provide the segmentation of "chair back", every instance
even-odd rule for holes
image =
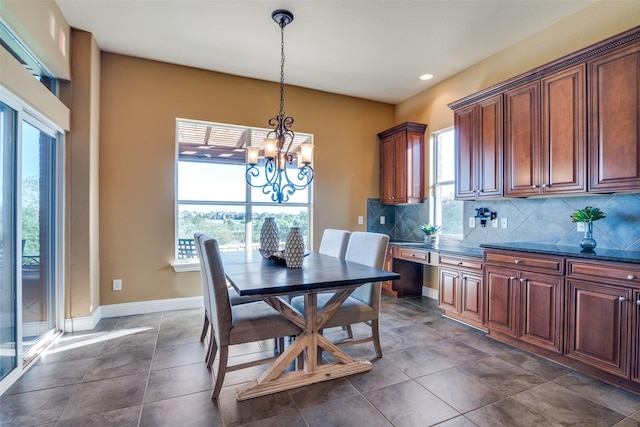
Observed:
[[[226,278],[217,240],[207,235],[202,234],[197,237],[203,256],[204,262],[205,276],[209,294],[210,305],[209,312],[211,316],[210,320],[214,333],[217,345],[224,346],[229,344],[229,338],[232,322],[231,304],[230,304]]]
[[[319,253],[343,259],[345,258],[347,248],[349,240],[350,232],[345,230],[331,229],[325,229],[323,235],[319,249]]]
[[[194,235],[194,242],[195,248],[199,262],[200,268],[202,285],[203,289],[203,296],[205,312],[210,322],[211,318],[211,312],[209,311],[210,305],[210,295],[208,286],[207,281],[205,267],[205,261],[199,241],[199,237],[204,235],[203,233],[197,232]]]
[[[370,266],[379,269],[383,269],[389,239],[388,235],[380,233],[364,232],[352,232],[350,236],[345,258],[346,260]],[[355,289],[351,296],[373,307],[377,314],[380,302],[381,286],[380,282],[365,284]]]

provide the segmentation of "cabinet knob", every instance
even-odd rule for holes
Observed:
[[[628,280],[632,280],[636,279],[636,276],[632,275],[628,275],[627,278]]]
[[[638,300],[637,299],[636,304],[640,306],[640,300]]]
[[[537,189],[538,187],[538,185],[534,185],[536,184],[532,185],[533,190],[534,189]]]
[[[619,302],[623,302],[627,300],[627,298],[623,296],[621,296],[618,298]]]
[[[520,264],[520,260],[517,259],[513,262],[516,264]]]
[[[520,281],[520,283],[525,283],[526,281],[526,279],[525,278],[521,278]]]
[[[509,281],[515,280],[517,278],[515,277],[511,276],[513,277],[509,277]]]
[[[458,262],[457,264],[458,266],[462,266],[463,264],[463,262]]]
[[[543,189],[547,187],[547,184],[542,184],[542,187]]]

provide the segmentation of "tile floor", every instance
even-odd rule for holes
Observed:
[[[214,404],[209,398],[213,380],[204,363],[203,344],[198,341],[203,313],[196,309],[104,319],[95,330],[65,335],[15,384],[0,399],[0,426],[304,426],[573,426],[640,426],[640,396],[623,391],[485,337],[481,332],[442,317],[434,301],[426,298],[395,299],[383,297],[381,320],[383,358],[375,361],[373,370],[367,373],[241,402],[236,402],[234,391],[237,385],[254,378],[263,367],[256,367],[228,374],[219,402]],[[264,342],[234,348],[233,357],[242,358],[273,352],[272,343]],[[370,344],[350,347],[349,352],[359,357],[373,358],[373,348]],[[345,332],[337,329],[326,333],[338,339]]]

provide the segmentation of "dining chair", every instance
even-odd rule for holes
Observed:
[[[382,354],[379,336],[379,316],[381,296],[381,282],[363,284],[356,288],[353,292],[337,310],[324,326],[326,328],[350,325],[363,322],[371,326],[371,336],[342,342],[335,344],[342,346],[373,342],[377,358],[381,358]],[[350,236],[345,256],[346,260],[382,269],[384,264],[389,238],[386,234],[367,232],[353,232]],[[304,314],[304,296],[297,296],[291,299],[291,305],[298,311]],[[318,310],[326,304],[332,295],[326,293],[318,294]]]
[[[350,233],[350,231],[334,229],[325,229],[322,238],[318,252],[319,253],[344,259],[346,254]]]
[[[274,357],[260,359],[235,365],[228,365],[229,351],[229,346],[299,334],[301,330],[264,301],[253,302],[231,306],[226,278],[217,240],[201,233],[197,238],[204,261],[205,278],[209,294],[208,307],[213,334],[211,356],[212,360],[217,361],[217,369],[211,369],[215,382],[212,394],[213,399],[218,398],[226,372],[233,371],[270,362]],[[220,357],[215,358],[218,352]]]
[[[204,259],[200,245],[197,243],[199,235],[205,235],[202,233],[196,232],[193,239],[196,253],[199,261],[203,288],[203,295],[205,311],[204,316],[203,327],[201,332],[200,341],[204,341],[207,335],[207,332],[210,332],[208,340],[208,343],[205,354],[205,360],[208,367],[211,367],[213,363],[213,358],[211,357],[212,345],[214,338],[214,333],[211,325],[211,314],[208,308],[208,301],[210,297],[208,287],[206,283],[206,276],[204,263]],[[229,298],[231,306],[259,301],[261,300],[258,298],[247,296],[240,296],[232,287],[228,285]]]

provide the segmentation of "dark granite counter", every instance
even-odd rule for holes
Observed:
[[[388,244],[396,246],[402,246],[426,250],[470,256],[482,258],[483,254],[483,250],[479,247],[475,247],[451,245],[438,245],[436,246],[418,242],[392,241]]]
[[[622,262],[640,264],[640,252],[636,251],[629,251],[610,249],[601,249],[597,248],[592,252],[585,252],[578,246],[561,246],[542,244],[519,242],[511,243],[490,243],[480,244],[481,248],[509,250],[523,252],[553,255],[567,257],[589,259],[596,260]]]

